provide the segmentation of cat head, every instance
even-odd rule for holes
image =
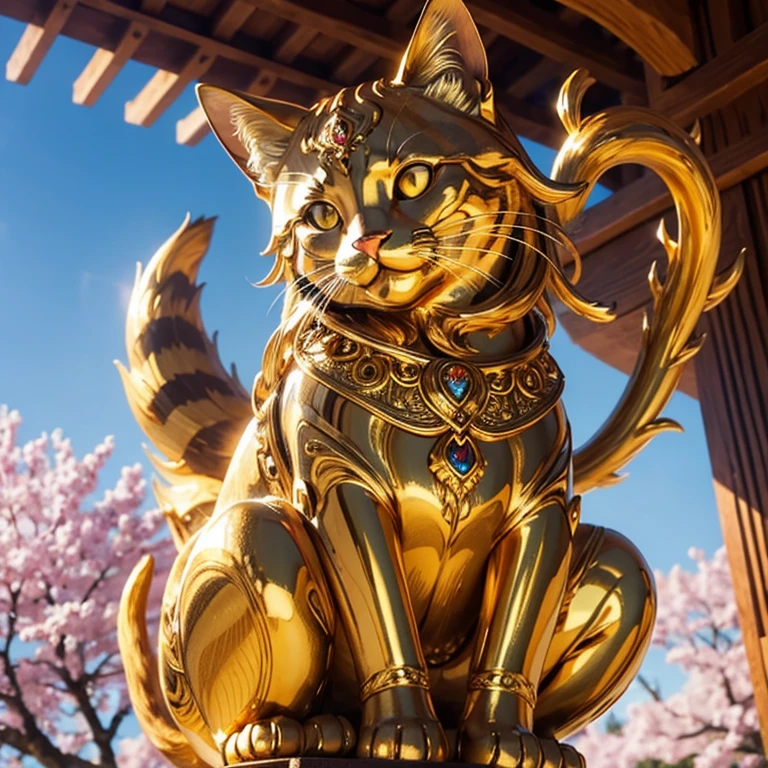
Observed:
[[[540,302],[551,269],[558,265],[553,242],[564,237],[551,235],[544,208],[570,198],[582,188],[557,184],[540,174],[496,110],[484,49],[477,29],[461,0],[428,0],[395,77],[345,89],[309,108],[203,85],[198,87],[199,100],[218,139],[272,209],[272,240],[266,252],[277,254],[271,280],[283,279],[326,306],[400,313],[427,311],[465,317],[489,317],[489,308],[502,309],[504,323],[523,316]]]

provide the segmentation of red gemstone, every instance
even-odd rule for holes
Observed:
[[[447,373],[448,377],[453,380],[457,381],[465,379],[468,377],[468,372],[462,365],[458,364],[454,364],[449,367]]]
[[[341,122],[336,122],[333,127],[331,137],[335,144],[342,145],[346,144],[348,137],[348,130],[346,125]]]
[[[444,376],[448,389],[455,400],[461,402],[467,394],[469,387],[469,372],[465,367],[459,364],[453,364],[445,370]]]

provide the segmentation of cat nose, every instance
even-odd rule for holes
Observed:
[[[380,246],[391,236],[393,230],[387,230],[368,233],[359,238],[352,244],[355,249],[364,253],[371,259],[377,258]]]

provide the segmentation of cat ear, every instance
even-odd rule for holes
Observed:
[[[421,88],[431,97],[470,114],[480,115],[493,122],[493,99],[488,76],[488,65],[482,40],[471,16],[461,0],[428,0],[422,12],[397,74],[392,84]]]
[[[300,121],[308,113],[303,107],[280,101],[236,92],[201,83],[196,89],[198,99],[212,130],[229,155],[250,180],[254,182],[258,195],[265,199],[270,199],[271,185],[293,134]]]

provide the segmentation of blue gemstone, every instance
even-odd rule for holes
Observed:
[[[454,364],[449,367],[445,373],[445,381],[448,388],[453,397],[459,402],[464,399],[469,389],[469,375],[466,369],[462,365]]]
[[[453,468],[462,475],[466,475],[472,468],[475,464],[476,459],[473,449],[469,443],[465,443],[460,445],[453,440],[449,444],[447,453],[448,459]]]

